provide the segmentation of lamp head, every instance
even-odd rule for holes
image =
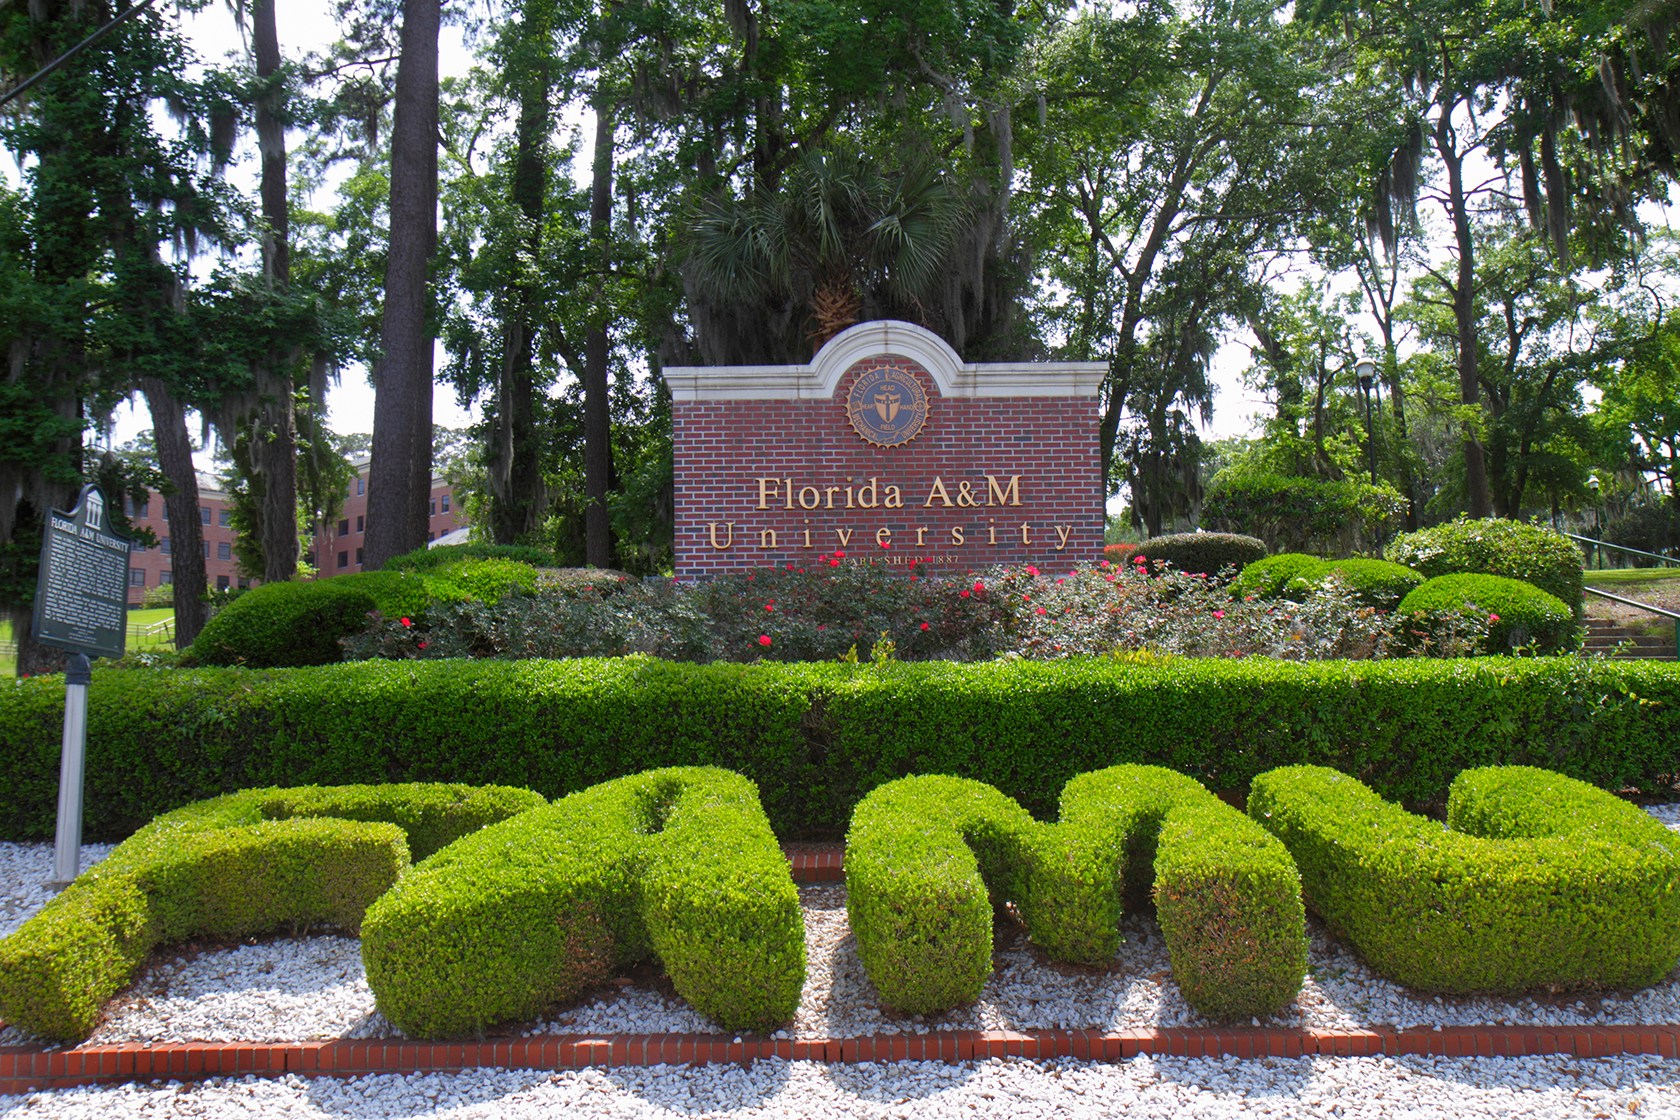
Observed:
[[[1375,362],[1368,358],[1362,358],[1356,362],[1354,368],[1362,391],[1369,392],[1374,385],[1377,366]]]

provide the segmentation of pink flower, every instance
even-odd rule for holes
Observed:
[[[843,559],[846,554],[843,550],[836,550],[833,554],[835,558],[839,559]]]
[[[1023,602],[1030,601],[1030,594],[1023,594],[1022,598]]]
[[[410,628],[412,625],[411,619],[407,617],[402,617],[399,621],[404,628]]]
[[[883,540],[878,540],[878,544],[881,548],[886,549],[890,548],[890,542]]]
[[[1047,612],[1046,608],[1042,607],[1037,607],[1035,613],[1038,615],[1045,615]]]
[[[964,589],[959,593],[959,597],[964,598],[970,597],[971,593],[968,589]]]
[[[1032,565],[1028,565],[1025,570],[1029,576],[1036,577],[1040,574],[1039,569]]]
[[[1496,623],[1500,620],[1500,616],[1496,614],[1490,614],[1488,620],[1490,624]]]
[[[1065,577],[1059,577],[1054,581],[1059,585],[1065,583]]]
[[[973,590],[976,592],[980,592],[984,590],[983,581],[977,579],[974,585]]]
[[[795,570],[794,565],[790,563],[786,565],[786,570],[791,572]]]
[[[1224,610],[1216,610],[1212,612],[1214,618],[1221,619],[1226,616]]]
[[[758,641],[761,646],[767,647],[772,644],[772,640],[770,636],[766,634],[761,634]]]
[[[418,642],[417,649],[423,649],[427,648],[428,643],[424,640]]]
[[[772,612],[774,609],[774,602],[764,604],[764,609],[768,612]]]
[[[1105,569],[1110,567],[1110,563],[1107,559],[1103,559],[1100,563],[1100,567]]]
[[[920,630],[925,632],[930,629],[930,624],[924,621],[920,623]]]

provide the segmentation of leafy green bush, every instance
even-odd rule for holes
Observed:
[[[1292,597],[1302,597],[1332,581],[1348,591],[1361,603],[1384,611],[1393,611],[1408,594],[1425,581],[1421,574],[1403,565],[1376,559],[1350,558],[1326,563],[1323,568],[1299,573],[1288,582],[1288,590]]]
[[[411,850],[421,857],[471,831],[545,801],[526,790],[435,785],[391,786],[252,790],[193,804],[155,819],[83,875],[0,945],[0,1016],[34,1034],[58,1041],[78,1041],[92,1032],[104,1002],[127,983],[153,947],[190,937],[236,937],[324,921],[355,932],[368,905],[388,888],[409,864]]]
[[[908,774],[943,773],[986,781],[1044,820],[1056,812],[1058,790],[1078,773],[1118,763],[1153,763],[1195,776],[1212,790],[1244,789],[1257,772],[1306,761],[1355,772],[1385,796],[1412,804],[1438,801],[1460,769],[1494,762],[1541,765],[1610,789],[1669,791],[1680,768],[1680,666],[1669,663],[1560,658],[1293,662],[1178,657],[1146,664],[1103,658],[1041,662],[1020,659],[974,664],[692,665],[629,657],[564,661],[374,661],[300,669],[95,670],[89,694],[85,836],[119,839],[162,811],[230,790],[277,784],[445,780],[525,786],[552,798],[655,766],[712,764],[740,771],[758,782],[771,821],[783,836],[842,833],[852,806],[876,786]],[[0,837],[15,840],[52,838],[65,693],[61,677],[0,682]]]
[[[468,559],[440,566],[432,570],[431,579],[443,581],[462,592],[469,601],[496,603],[506,594],[516,591],[529,593],[535,591],[538,584],[538,571],[527,563],[504,559]]]
[[[1355,479],[1334,480],[1280,475],[1265,471],[1228,470],[1215,477],[1202,510],[1203,523],[1212,528],[1250,532],[1274,551],[1321,552],[1339,555],[1378,546],[1405,507],[1404,496],[1387,484],[1375,485]]]
[[[340,639],[365,627],[377,601],[368,589],[341,579],[272,583],[253,588],[217,612],[204,626],[188,651],[193,662],[211,665],[241,664],[256,668],[322,665],[341,659]]]
[[[1428,579],[1405,596],[1397,608],[1398,613],[1415,618],[1415,624],[1432,633],[1462,621],[1479,628],[1485,618],[1487,651],[1501,653],[1532,647],[1540,653],[1554,653],[1572,648],[1577,639],[1576,619],[1564,603],[1536,587],[1519,580],[1481,574],[1463,573]]]
[[[1328,562],[1319,557],[1301,553],[1281,553],[1254,561],[1243,567],[1228,587],[1231,598],[1240,600],[1250,596],[1262,599],[1278,598],[1283,596],[1292,580],[1322,571]]]
[[[1300,867],[1307,904],[1381,974],[1413,988],[1457,993],[1588,987],[1640,987],[1662,980],[1680,957],[1680,838],[1641,810],[1607,793],[1551,772],[1524,767],[1493,767],[1465,771],[1450,787],[1447,826],[1388,804],[1357,780],[1319,766],[1275,770],[1254,780],[1248,812],[1286,845]]]
[[[1266,544],[1256,538],[1232,533],[1179,533],[1154,537],[1139,545],[1137,554],[1146,557],[1152,570],[1163,563],[1183,572],[1216,577],[1225,568],[1241,569],[1267,555]]]
[[[174,603],[174,583],[162,583],[148,588],[142,598],[142,605],[146,608],[151,609],[173,607]]]
[[[519,545],[499,545],[486,542],[470,542],[465,544],[428,546],[389,559],[384,566],[384,571],[425,571],[466,560],[504,560],[525,564],[537,568],[552,568],[558,564],[553,554],[541,548]]]
[[[1152,895],[1178,983],[1192,1007],[1215,1019],[1241,1018],[1278,1011],[1296,997],[1306,970],[1306,936],[1299,877],[1283,847],[1193,780],[1156,766],[1119,766],[1077,776],[1062,791],[1060,824],[1040,824],[1015,801],[982,782],[946,776],[907,777],[879,787],[858,805],[847,835],[846,866],[849,917],[860,959],[886,1005],[909,1013],[933,1013],[977,998],[991,970],[993,902],[1013,901],[1033,940],[1053,959],[1100,966],[1110,962],[1118,948],[1123,896]]]
[[[1411,567],[1427,578],[1460,573],[1479,573],[1526,581],[1560,600],[1579,618],[1583,601],[1583,559],[1574,542],[1549,528],[1502,519],[1458,520],[1395,538],[1384,550],[1384,558]]]
[[[604,598],[620,591],[639,586],[642,582],[626,573],[616,569],[584,568],[550,568],[539,571],[538,586],[541,590],[571,596],[593,598]]]
[[[594,787],[463,838],[415,868],[369,909],[362,926],[364,963],[380,1011],[409,1035],[433,1036],[475,1033],[499,1022],[530,1018],[609,977],[613,969],[653,956],[662,963],[679,995],[728,1029],[768,1028],[793,1017],[805,976],[803,925],[797,890],[750,780],[712,767],[652,770]]]

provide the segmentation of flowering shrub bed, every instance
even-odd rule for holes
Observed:
[[[1365,587],[1337,581],[1300,591],[1300,602],[1232,599],[1215,579],[1135,556],[1131,564],[1100,563],[1051,573],[1029,565],[937,578],[835,554],[816,558],[812,565],[722,577],[693,586],[664,581],[610,583],[610,593],[573,589],[506,595],[498,602],[440,603],[421,617],[376,617],[366,630],[344,641],[348,658],[548,658],[642,654],[684,661],[988,660],[1003,654],[1038,659],[1144,651],[1168,655],[1230,657],[1264,656],[1292,660],[1365,658],[1440,651],[1408,642],[1396,618],[1367,604]]]

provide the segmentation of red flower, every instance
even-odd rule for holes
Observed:
[[[965,598],[970,597],[971,592],[967,589],[965,589],[960,592],[960,597]]]
[[[773,601],[764,605],[764,609],[768,612],[772,612],[774,609],[774,605]]]
[[[424,640],[418,641],[417,648],[419,649],[423,649],[427,648],[428,643]]]
[[[1025,570],[1029,576],[1036,577],[1040,574],[1039,569],[1032,565],[1028,565]]]
[[[984,590],[984,586],[982,581],[977,579],[974,585],[973,590],[976,592],[980,592]]]
[[[877,542],[881,548],[886,549],[890,548],[890,541],[880,540]]]
[[[846,554],[843,550],[836,550],[833,555],[839,559],[843,559]]]
[[[412,625],[410,618],[406,617],[402,617],[399,621],[404,628],[410,628]]]
[[[930,624],[924,621],[920,623],[920,630],[925,632],[930,629]]]
[[[767,647],[772,644],[772,640],[770,636],[766,634],[761,634],[758,641],[761,646]]]
[[[1038,615],[1045,615],[1047,612],[1046,608],[1038,607],[1035,613]]]

